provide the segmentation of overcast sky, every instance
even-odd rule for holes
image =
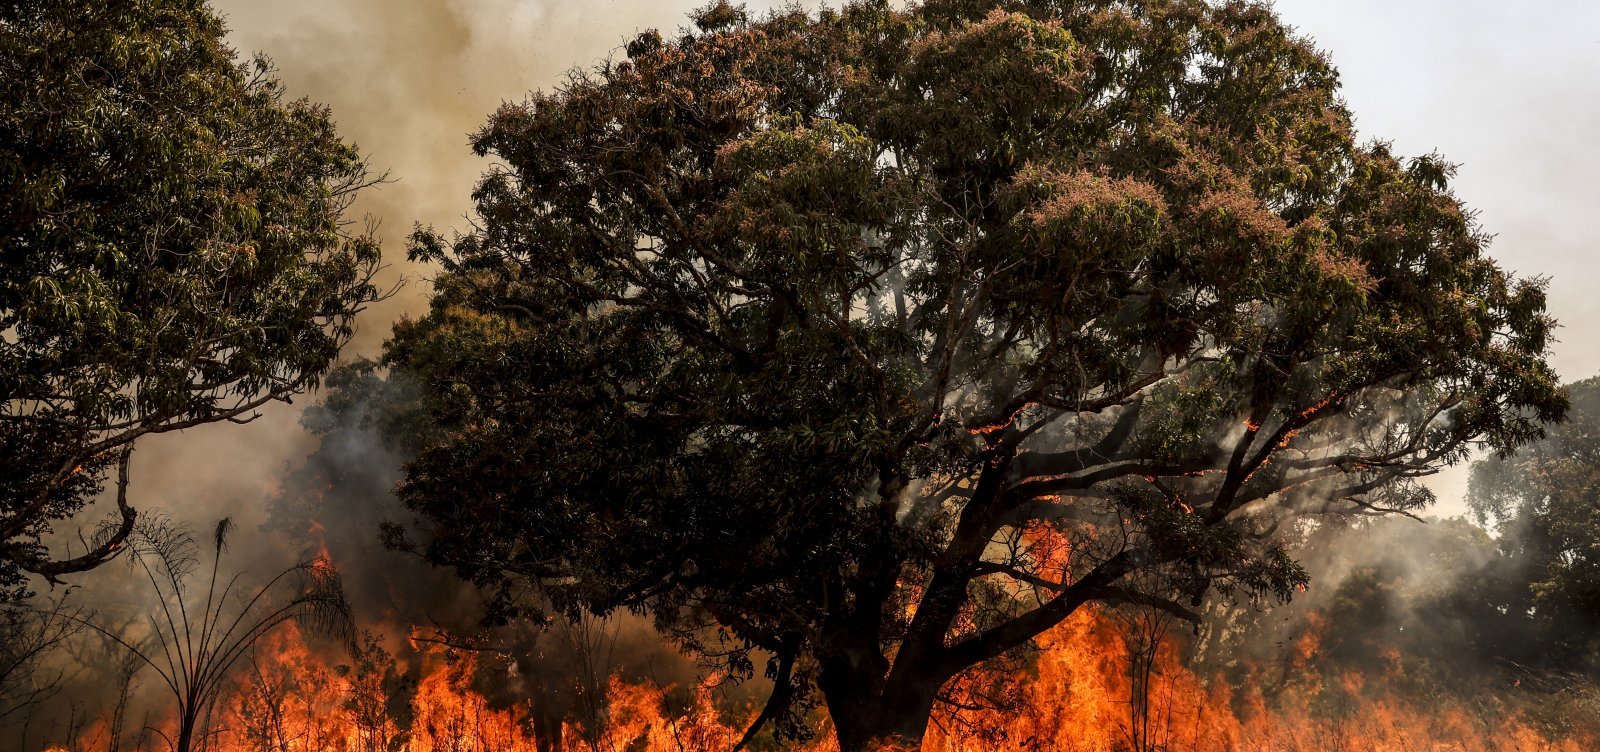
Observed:
[[[1563,324],[1552,360],[1566,381],[1600,373],[1600,351],[1590,327],[1600,316],[1592,214],[1600,197],[1600,97],[1600,3],[1544,0],[1280,0],[1280,15],[1331,53],[1363,137],[1390,139],[1402,155],[1437,151],[1461,165],[1458,193],[1497,237],[1492,253],[1517,274],[1550,276],[1551,309]],[[558,83],[560,72],[614,52],[632,35],[645,28],[677,29],[698,0],[219,0],[241,50],[263,50],[276,58],[291,92],[330,104],[343,130],[398,180],[362,204],[384,222],[388,255],[403,258],[403,237],[414,222],[459,228],[469,206],[468,189],[483,165],[466,151],[466,137],[497,104]],[[199,482],[203,497],[241,499],[220,505],[244,513],[257,497],[245,491],[305,453],[305,443],[289,408],[248,429],[196,432],[174,439],[142,460],[160,475],[170,463],[181,463],[193,482],[195,452],[230,457]],[[420,310],[427,286],[413,283],[408,290],[367,317],[357,349],[372,354],[396,316]],[[1459,469],[1436,479],[1443,513],[1455,512],[1466,479]]]
[[[1401,154],[1437,151],[1461,166],[1456,192],[1480,213],[1480,222],[1498,238],[1490,250],[1504,266],[1525,275],[1550,276],[1551,309],[1563,325],[1552,361],[1568,381],[1600,374],[1600,343],[1590,327],[1600,318],[1600,273],[1595,214],[1600,204],[1600,2],[1442,0],[1282,0],[1276,4],[1282,16],[1329,51],[1342,74],[1345,93],[1362,135],[1392,140]]]

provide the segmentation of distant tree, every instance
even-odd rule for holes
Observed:
[[[60,692],[61,672],[49,670],[45,660],[50,652],[77,635],[83,629],[78,620],[83,613],[70,607],[61,599],[36,610],[10,606],[0,607],[0,728],[8,731],[25,722],[33,710]]]
[[[370,281],[379,264],[378,249],[369,232],[354,232],[341,217],[358,190],[375,182],[355,148],[339,139],[327,108],[303,100],[288,102],[266,58],[241,64],[224,41],[223,21],[201,0],[6,0],[0,3],[0,591],[16,597],[29,571],[50,580],[99,565],[120,551],[136,520],[126,495],[128,453],[140,437],[223,421],[247,421],[269,402],[286,401],[317,383],[350,335],[354,315],[379,295]],[[78,550],[52,553],[40,541],[84,512],[115,470],[117,513]]]
[[[1546,574],[1514,539],[1519,533],[1505,528],[1497,537],[1464,517],[1419,521],[1395,518],[1355,520],[1348,526],[1320,525],[1295,553],[1319,579],[1312,594],[1272,610],[1216,608],[1194,649],[1191,667],[1200,675],[1220,677],[1229,686],[1258,688],[1267,708],[1309,708],[1332,717],[1369,715],[1373,698],[1425,698],[1427,708],[1460,707],[1486,721],[1514,713],[1552,739],[1569,739],[1586,749],[1585,736],[1600,723],[1593,615],[1576,614],[1539,602],[1534,584]],[[1548,439],[1518,451],[1531,454],[1569,428],[1559,425]],[[1580,413],[1581,397],[1574,392],[1574,414]]]
[[[1482,522],[1498,526],[1500,548],[1516,570],[1517,596],[1507,604],[1511,612],[1530,616],[1543,627],[1541,641],[1555,663],[1575,667],[1581,662],[1589,671],[1600,672],[1600,376],[1568,386],[1572,407],[1568,422],[1551,429],[1549,436],[1512,456],[1492,457],[1474,464],[1467,502]]]
[[[1434,683],[1427,691],[1449,691],[1464,699],[1483,689],[1484,682],[1511,684],[1503,669],[1512,664],[1532,665],[1538,649],[1529,638],[1525,599],[1516,597],[1516,564],[1499,552],[1490,533],[1464,518],[1416,520],[1391,517],[1318,525],[1294,551],[1297,559],[1318,576],[1316,592],[1274,609],[1230,609],[1219,603],[1195,650],[1195,669],[1203,675],[1225,674],[1232,685],[1275,684],[1263,694],[1291,688],[1280,681],[1304,666],[1314,666],[1333,692],[1345,674],[1383,675],[1402,659],[1406,669],[1393,679]],[[1318,646],[1315,656],[1306,656],[1290,648],[1311,632]]]
[[[919,741],[944,688],[970,668],[1019,652],[1078,608],[1094,601],[1152,606],[1187,619],[1211,589],[1287,598],[1308,580],[1277,539],[1306,517],[1414,512],[1433,498],[1417,481],[1479,444],[1506,451],[1535,437],[1566,405],[1544,356],[1551,327],[1539,282],[1513,279],[1484,254],[1486,237],[1448,187],[1452,168],[1434,156],[1402,161],[1382,143],[1358,145],[1328,60],[1256,2],[932,0],[904,7],[865,1],[815,15],[790,10],[759,19],[720,3],[675,39],[649,31],[627,45],[627,57],[574,73],[560,89],[499,110],[472,143],[499,161],[476,189],[478,227],[452,240],[420,231],[412,254],[443,266],[428,316],[397,326],[386,361],[419,382],[436,428],[407,467],[400,495],[430,522],[419,551],[518,602],[526,585],[566,612],[643,608],[687,646],[724,657],[735,676],[754,673],[753,647],[767,651],[775,692],[761,719],[783,721],[820,689],[843,750]]]

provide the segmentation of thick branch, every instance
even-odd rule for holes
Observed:
[[[1100,598],[1109,602],[1119,602],[1145,606],[1163,611],[1193,624],[1200,624],[1203,619],[1201,614],[1168,599],[1146,593],[1119,587],[1106,587],[1101,590]]]
[[[1142,551],[1124,551],[1102,563],[1082,578],[1061,590],[1055,597],[1033,610],[967,638],[946,650],[941,658],[941,667],[948,676],[967,667],[998,656],[1025,643],[1060,623],[1086,602],[1103,596],[1105,590],[1135,567]]]
[[[1143,399],[1137,399],[1127,405],[1105,436],[1093,445],[1066,452],[1030,452],[1019,455],[1013,465],[1015,479],[1024,479],[1045,476],[1063,475],[1082,471],[1092,466],[1112,461],[1118,451],[1132,435],[1142,411]]]
[[[747,729],[733,748],[734,752],[743,749],[750,743],[766,724],[774,721],[787,712],[794,693],[793,678],[793,670],[799,651],[799,640],[791,637],[785,639],[785,643],[776,656],[778,661],[776,674],[773,678],[773,690],[760,713]]]
[[[60,584],[59,576],[93,569],[120,553],[126,540],[133,531],[137,518],[137,512],[128,504],[127,495],[129,480],[129,469],[132,447],[122,450],[119,460],[116,501],[120,517],[117,527],[97,545],[80,556],[59,561],[19,559],[14,555],[10,556],[21,569],[40,575],[53,585]]]

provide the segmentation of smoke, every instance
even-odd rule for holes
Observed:
[[[365,215],[377,221],[388,268],[379,285],[404,284],[392,298],[372,306],[358,321],[358,332],[343,357],[376,356],[396,319],[425,311],[430,270],[405,259],[406,239],[415,225],[464,230],[469,224],[471,188],[489,163],[470,154],[468,137],[501,102],[521,100],[532,90],[559,86],[566,71],[611,56],[632,36],[647,28],[676,29],[700,0],[577,3],[537,0],[289,0],[266,3],[249,0],[217,0],[212,4],[228,20],[231,41],[243,56],[262,50],[274,59],[289,92],[330,106],[343,136],[359,145],[375,173],[388,173],[392,182],[365,193],[353,208],[353,222]],[[250,426],[213,425],[143,440],[135,453],[132,500],[138,508],[161,508],[198,525],[229,516],[248,531],[264,522],[262,499],[275,481],[310,452],[314,443],[299,423],[300,410],[317,398],[307,394],[292,406],[272,405]]]
[[[464,230],[471,209],[470,190],[488,163],[471,155],[467,138],[501,102],[522,99],[530,90],[558,86],[565,70],[609,56],[634,34],[650,27],[675,28],[697,2],[559,3],[540,0],[347,0],[343,2],[220,0],[213,5],[228,20],[232,42],[242,56],[260,50],[273,57],[289,92],[330,106],[343,136],[359,145],[375,173],[388,173],[392,182],[364,194],[353,208],[355,222],[364,214],[379,222],[388,270],[380,284],[406,283],[391,299],[372,306],[359,320],[357,335],[343,357],[376,356],[394,320],[425,310],[429,269],[405,261],[405,240],[415,224]],[[309,436],[298,425],[299,407],[316,399],[309,395],[292,406],[271,405],[254,424],[209,426],[142,442],[135,457],[135,505],[163,507],[196,522],[231,515],[246,529],[261,522],[262,489],[310,450]]]
[[[1253,608],[1214,602],[1207,622],[1194,643],[1190,665],[1198,675],[1221,678],[1227,687],[1259,687],[1269,705],[1281,697],[1286,707],[1354,702],[1357,697],[1390,696],[1437,709],[1460,702],[1485,707],[1522,707],[1529,718],[1552,729],[1589,730],[1597,720],[1585,703],[1594,686],[1583,678],[1589,664],[1551,639],[1562,634],[1585,635],[1593,626],[1535,614],[1527,608],[1528,570],[1482,529],[1464,518],[1418,520],[1390,517],[1348,525],[1329,524],[1311,533],[1295,554],[1313,575],[1310,589],[1287,604]],[[1376,694],[1353,691],[1366,681]]]

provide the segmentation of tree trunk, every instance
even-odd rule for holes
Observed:
[[[820,682],[841,752],[879,752],[883,750],[920,750],[942,680],[930,674],[908,672],[875,696],[865,696],[858,688],[884,684],[882,677],[834,675]]]
[[[556,752],[561,749],[563,738],[563,723],[564,719],[560,714],[548,712],[540,712],[536,707],[533,719],[533,730],[537,752]]]
[[[193,745],[196,720],[185,714],[180,719],[180,726],[178,732],[178,736],[174,748],[174,752],[191,752]]]

